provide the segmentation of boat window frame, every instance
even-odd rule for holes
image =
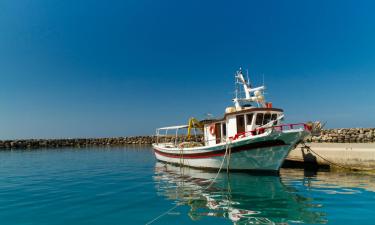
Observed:
[[[216,144],[218,144],[222,142],[222,123],[215,123],[215,134]]]
[[[226,141],[227,133],[227,127],[226,122],[223,122],[222,125],[222,139],[223,137]]]
[[[242,133],[246,131],[246,127],[244,126],[246,126],[245,119],[245,114],[239,114],[237,115],[236,116],[236,132],[238,133]],[[240,117],[243,123],[242,125],[243,131],[239,131],[239,119]]]
[[[266,112],[265,114],[264,112],[263,120],[263,124],[261,125],[265,125],[268,124],[271,120],[272,115],[271,112]],[[269,116],[268,121],[266,119],[267,117],[265,116]]]
[[[277,120],[278,116],[278,114],[277,113],[273,113],[272,112],[271,117],[272,122],[273,120]]]
[[[254,113],[249,113],[247,114],[246,115],[246,125],[252,125],[253,123],[254,117]],[[249,122],[249,118],[250,116],[250,120]]]
[[[260,126],[264,125],[263,124],[264,113],[256,113],[255,125]],[[259,116],[261,116],[261,121],[259,117]],[[259,122],[260,120],[260,124]]]

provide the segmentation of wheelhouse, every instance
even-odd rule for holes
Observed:
[[[214,120],[206,120],[201,122],[204,123],[204,139],[205,145],[213,145],[228,141],[229,138],[233,137],[238,134],[254,131],[258,128],[269,127],[280,125],[280,122],[283,117],[283,110],[275,108],[250,108],[239,111],[231,112],[226,113],[222,119]]]

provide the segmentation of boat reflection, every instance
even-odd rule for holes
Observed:
[[[241,173],[221,173],[216,177],[216,172],[210,172],[184,167],[180,167],[168,164],[157,162],[155,169],[155,174],[154,178],[157,190],[160,195],[177,202],[177,204],[191,206],[188,215],[193,220],[198,220],[204,217],[209,216],[226,218],[230,220],[235,224],[275,224],[308,223],[323,224],[327,222],[324,212],[322,212],[321,207],[317,202],[310,198],[305,197],[301,195],[292,187],[285,186],[278,176],[257,176]]]

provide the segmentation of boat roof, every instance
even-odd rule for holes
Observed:
[[[178,125],[176,126],[172,126],[166,127],[158,128],[158,130],[172,130],[177,129],[188,128],[188,125]]]
[[[257,108],[253,107],[253,108],[244,109],[237,111],[229,113],[225,113],[223,117],[224,118],[212,119],[208,119],[200,121],[201,123],[205,124],[209,124],[213,123],[222,122],[226,120],[227,116],[232,115],[240,115],[244,113],[257,112],[283,112],[283,110],[278,108]]]
[[[205,119],[200,121],[200,123],[205,124],[209,124],[217,122],[220,122],[224,120],[224,118],[220,118],[222,119]]]
[[[257,112],[261,111],[270,112],[283,112],[283,110],[278,108],[257,108],[253,107],[255,108],[245,109],[229,113],[224,114],[224,117],[222,118],[210,119],[206,119],[199,121],[201,123],[205,125],[206,124],[210,124],[214,123],[221,122],[225,121],[227,116],[232,115],[247,113],[252,112]],[[186,128],[190,127],[187,125],[175,125],[177,126],[173,126],[157,128],[157,130],[173,130]]]
[[[278,108],[254,108],[256,107],[253,108],[245,109],[229,113],[227,113],[224,115],[224,119],[225,118],[229,115],[241,114],[244,113],[260,111],[275,112],[275,111],[279,112],[283,112],[283,110]]]

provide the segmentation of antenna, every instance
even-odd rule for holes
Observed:
[[[263,87],[265,83],[265,78],[264,74],[262,74],[263,84],[262,83]]]
[[[251,88],[250,80],[249,77],[248,73],[248,69],[246,69],[247,83],[250,88]]]
[[[205,119],[210,119],[214,118],[213,114],[209,113],[205,113],[205,115],[204,113]]]
[[[264,85],[259,87],[251,88],[250,85],[250,80],[248,77],[248,70],[247,72],[246,70],[247,74],[248,81],[246,81],[242,72],[241,67],[240,70],[236,72],[235,77],[236,96],[233,100],[234,103],[237,110],[241,109],[243,105],[249,102],[256,102],[258,106],[263,106],[265,107],[264,91],[265,87]],[[245,94],[245,98],[238,98],[239,94],[239,90],[242,85],[243,89],[243,90]],[[264,82],[264,73],[263,75],[263,84]]]
[[[235,97],[237,100],[238,96],[238,80],[235,74],[236,79],[235,80]]]

